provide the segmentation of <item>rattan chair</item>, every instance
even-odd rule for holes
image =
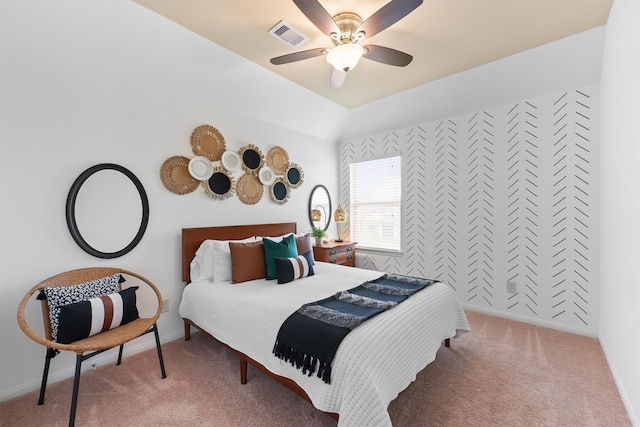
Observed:
[[[166,376],[157,326],[156,322],[162,312],[162,297],[156,286],[141,275],[122,269],[106,267],[88,268],[65,272],[46,279],[35,286],[27,293],[20,303],[17,314],[19,325],[27,336],[47,348],[44,368],[38,405],[43,405],[50,362],[61,350],[76,352],[76,364],[69,422],[69,426],[74,426],[81,369],[82,362],[105,351],[119,346],[117,365],[121,363],[124,344],[136,338],[151,332],[155,334],[155,340],[163,380]],[[141,285],[145,284],[150,287],[157,298],[157,309],[154,316],[147,318],[139,318],[129,323],[101,333],[67,344],[58,343],[52,340],[52,330],[49,318],[49,308],[46,300],[41,301],[42,312],[44,324],[45,338],[30,328],[25,319],[24,312],[27,304],[35,294],[46,287],[65,287],[113,275],[121,272],[125,276],[131,276],[139,279]],[[140,306],[140,297],[137,304]]]

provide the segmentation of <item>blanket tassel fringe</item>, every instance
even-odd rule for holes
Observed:
[[[273,351],[273,354],[277,357],[288,362],[297,369],[301,369],[303,373],[310,376],[317,372],[317,377],[322,379],[325,383],[330,384],[331,372],[331,364],[320,360],[319,359],[297,351],[293,348],[276,341]]]

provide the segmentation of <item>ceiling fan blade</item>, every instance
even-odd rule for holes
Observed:
[[[332,71],[330,79],[330,87],[334,89],[340,88],[343,84],[346,78],[347,72],[345,71],[339,70],[334,67],[332,67]]]
[[[270,62],[275,65],[280,65],[298,61],[320,56],[326,53],[327,49],[325,48],[316,48],[314,49],[306,50],[293,53],[276,57],[271,59]]]
[[[369,17],[360,25],[356,31],[356,33],[362,31],[366,34],[364,36],[368,38],[380,32],[394,24],[406,16],[423,3],[423,0],[392,0]]]
[[[362,57],[378,62],[395,66],[403,67],[412,62],[413,56],[401,51],[386,47],[374,45],[367,45],[364,46],[366,50]]]
[[[307,17],[314,25],[327,35],[330,36],[332,32],[336,33],[340,33],[340,29],[335,22],[332,17],[317,0],[293,0],[296,5]]]

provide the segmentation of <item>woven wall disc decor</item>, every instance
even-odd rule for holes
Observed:
[[[300,187],[304,181],[304,172],[298,164],[290,162],[288,152],[282,147],[273,145],[266,157],[256,145],[246,144],[237,151],[227,150],[225,139],[217,128],[203,123],[192,131],[190,141],[195,156],[190,159],[183,156],[174,156],[166,160],[161,167],[161,179],[166,188],[175,194],[188,194],[193,192],[201,185],[209,198],[216,200],[225,200],[236,194],[243,204],[254,205],[261,200],[265,191],[269,192],[271,200],[279,205],[286,204],[291,196],[292,190]],[[235,177],[242,173],[239,179]]]
[[[243,203],[251,205],[255,204],[261,200],[264,191],[264,187],[256,175],[246,173],[239,178],[236,188],[236,193],[238,197]]]
[[[289,183],[285,181],[282,177],[278,177],[273,183],[270,188],[270,192],[271,198],[276,204],[281,205],[287,203],[290,197],[291,189]]]
[[[233,172],[240,169],[242,162],[239,155],[235,152],[227,150],[222,155],[221,160],[221,164],[227,171]]]
[[[160,171],[161,180],[167,189],[174,193],[182,195],[191,193],[197,189],[199,182],[191,176],[188,169],[189,159],[183,156],[174,156],[167,159],[162,165]]]
[[[294,163],[290,163],[285,175],[286,180],[288,181],[292,189],[295,189],[301,186],[304,180],[304,173],[301,167]]]
[[[252,174],[257,174],[259,170],[264,164],[265,160],[263,155],[259,148],[254,145],[250,144],[241,148],[239,152],[240,157],[242,161],[242,169],[246,172]]]
[[[191,136],[191,145],[194,153],[198,156],[203,156],[212,161],[219,161],[226,148],[225,140],[221,133],[215,128],[209,125],[203,125],[196,127]]]
[[[289,157],[287,152],[281,147],[277,146],[270,149],[267,155],[267,165],[274,171],[276,175],[284,175],[286,171],[289,166]]]
[[[211,161],[209,161],[206,157],[202,156],[196,156],[190,160],[188,166],[188,170],[191,176],[195,179],[199,181],[204,181],[210,178],[213,172],[214,167]]]
[[[268,166],[263,166],[260,170],[258,174],[258,177],[260,181],[263,185],[268,186],[272,184],[276,177],[276,176],[272,169]]]
[[[220,200],[224,200],[232,196],[236,188],[236,182],[233,175],[220,166],[214,168],[213,173],[209,179],[202,182],[202,186],[203,186],[207,195],[214,199]]]

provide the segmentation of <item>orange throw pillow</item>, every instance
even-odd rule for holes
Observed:
[[[240,243],[229,242],[232,267],[232,283],[239,283],[266,277],[266,270],[264,246],[260,240],[256,242]]]

